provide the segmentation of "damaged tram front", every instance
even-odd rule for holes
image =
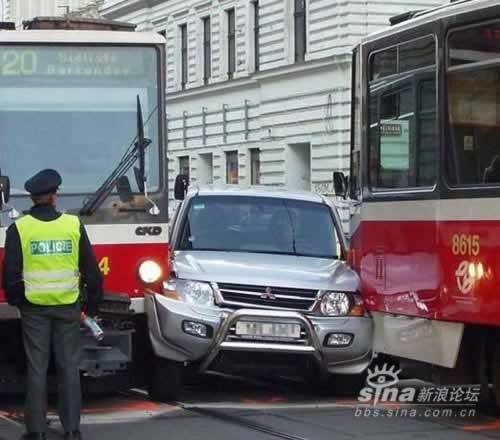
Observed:
[[[98,310],[105,338],[99,343],[83,328],[81,369],[87,384],[115,384],[115,379],[131,383],[134,371],[148,371],[135,361],[149,358],[149,341],[143,303],[144,293],[167,275],[167,195],[165,170],[164,119],[164,39],[155,33],[136,33],[132,25],[102,20],[39,18],[25,24],[25,30],[14,30],[4,24],[0,36],[0,187],[2,194],[0,241],[3,247],[6,227],[29,210],[32,201],[22,187],[26,179],[42,168],[55,168],[62,174],[63,182],[59,192],[58,209],[68,213],[79,215],[87,230],[105,279],[105,299]],[[19,389],[24,373],[24,361],[17,309],[7,306],[4,292],[0,291],[0,333],[5,336],[0,351],[0,391]]]

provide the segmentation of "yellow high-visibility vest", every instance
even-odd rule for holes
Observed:
[[[52,221],[41,221],[28,214],[15,222],[20,237],[23,260],[23,277],[25,288],[25,295],[28,301],[33,304],[48,306],[73,304],[78,300],[80,292],[79,287],[80,278],[79,269],[80,222],[77,216],[63,214],[58,218]]]

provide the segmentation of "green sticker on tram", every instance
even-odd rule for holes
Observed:
[[[387,120],[380,122],[380,163],[383,169],[392,170],[407,171],[410,167],[410,130],[409,121],[405,120]]]
[[[39,240],[35,241],[31,241],[30,244],[31,255],[39,256],[42,255],[67,254],[71,254],[73,250],[71,240]]]

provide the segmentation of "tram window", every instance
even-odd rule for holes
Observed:
[[[417,40],[402,44],[399,47],[399,72],[405,72],[428,66],[433,66],[436,62],[436,45],[434,37],[428,35],[428,37],[417,39]]]
[[[435,113],[436,103],[436,92],[435,81],[426,81],[421,83],[420,92],[420,107],[422,111],[427,111],[425,110],[431,111]]]
[[[448,178],[451,184],[460,185],[500,184],[500,67],[487,68],[469,68],[448,73],[448,117],[449,121],[448,140]]]
[[[500,21],[496,21],[461,29],[452,32],[448,40],[449,52],[449,65],[454,66],[478,62],[482,62],[495,59],[500,57]]]
[[[409,42],[404,42],[395,47],[377,52],[370,58],[369,109],[369,180],[372,190],[384,190],[420,187],[432,187],[436,180],[436,163],[439,144],[436,116],[436,41],[434,36],[426,36]],[[394,75],[389,79],[379,80],[387,75]]]
[[[436,160],[438,148],[438,138],[436,124],[436,92],[434,72],[430,72],[410,79],[399,85],[397,89],[382,93],[376,85],[370,87],[370,100],[369,165],[370,186],[374,190],[385,190],[418,187],[430,187],[435,184],[436,174]]]
[[[412,177],[411,173],[410,160],[411,133],[413,121],[413,114],[405,114],[400,111],[404,108],[413,107],[413,103],[402,102],[407,99],[412,100],[413,95],[405,90],[401,90],[395,93],[389,93],[381,96],[379,100],[379,116],[371,120],[376,122],[370,124],[371,138],[371,166],[370,175],[372,188],[399,188],[411,186]]]
[[[397,48],[394,47],[374,54],[371,61],[371,80],[379,79],[397,73]]]
[[[399,94],[391,94],[385,96],[381,99],[380,106],[380,118],[383,119],[395,118],[398,116],[399,98]]]
[[[435,165],[437,146],[436,111],[436,84],[434,80],[429,80],[420,82],[419,117],[417,140],[419,140],[419,148],[417,168],[418,172],[418,182],[419,186],[432,186],[435,182]]]

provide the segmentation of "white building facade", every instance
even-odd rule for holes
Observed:
[[[179,172],[189,173],[191,182],[282,185],[292,189],[305,189],[331,195],[333,191],[332,172],[338,170],[349,172],[351,49],[361,36],[387,26],[391,16],[411,10],[428,8],[440,4],[442,0],[380,0],[376,1],[340,0],[104,0],[100,13],[108,18],[133,22],[142,30],[162,32],[167,38],[167,88],[166,92],[170,185]]]
[[[21,28],[23,21],[31,19],[37,16],[61,16],[70,13],[77,13],[81,15],[85,15],[94,16],[98,15],[98,11],[104,0],[0,0],[0,11],[2,11],[1,21],[8,21],[15,22],[17,28]]]

